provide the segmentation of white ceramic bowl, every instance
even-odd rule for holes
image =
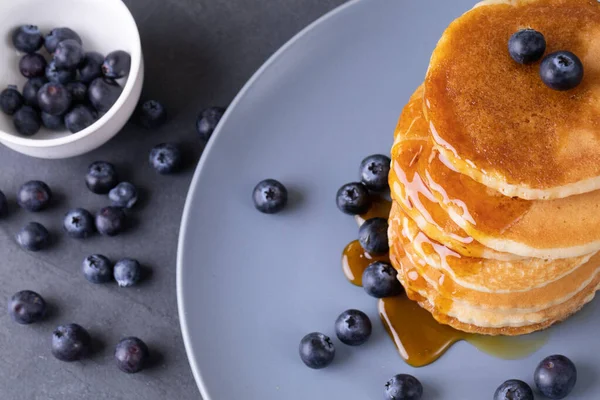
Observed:
[[[85,51],[96,51],[105,55],[113,50],[124,50],[131,54],[131,69],[123,88],[123,92],[111,109],[91,126],[75,134],[65,131],[54,132],[43,129],[32,137],[23,137],[17,133],[11,117],[0,112],[0,143],[21,153],[40,158],[66,158],[86,153],[102,145],[120,131],[132,114],[138,102],[143,84],[144,70],[140,39],[136,24],[127,7],[119,0],[0,0],[0,63],[0,91],[12,84],[16,84],[21,91],[26,80],[19,72],[18,65],[21,55],[12,46],[12,32],[15,27],[25,24],[37,25],[45,35],[54,27],[68,27],[74,30],[81,36]]]

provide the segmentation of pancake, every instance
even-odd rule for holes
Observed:
[[[590,0],[495,0],[482,3],[456,20],[447,28],[433,53],[425,81],[425,113],[436,147],[456,171],[508,196],[529,199],[555,199],[600,189],[600,40],[600,2]],[[545,86],[539,76],[539,63],[519,65],[510,58],[507,43],[511,35],[522,28],[532,28],[544,33],[547,44],[546,54],[559,50],[569,50],[579,56],[584,66],[584,79],[578,87],[564,92],[552,90]]]

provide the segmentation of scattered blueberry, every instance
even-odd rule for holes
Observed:
[[[62,115],[70,108],[72,100],[69,92],[62,84],[50,82],[41,87],[38,93],[38,104],[41,110],[49,114],[56,115]]]
[[[76,208],[67,212],[64,218],[63,225],[64,229],[68,236],[75,238],[86,238],[93,234],[95,229],[94,218],[90,212],[81,208]]]
[[[3,217],[5,217],[8,213],[8,203],[7,199],[5,195],[1,190],[0,193],[0,218]]]
[[[89,166],[85,179],[86,184],[90,191],[97,194],[106,194],[119,183],[115,167],[110,163],[102,161],[96,161]]]
[[[85,329],[79,325],[75,324],[58,326],[53,332],[52,339],[52,354],[58,359],[62,361],[70,362],[82,359],[90,352],[92,343],[91,337]]]
[[[499,386],[495,392],[493,400],[534,400],[534,395],[532,390],[530,386],[526,383],[520,380],[513,379],[511,380],[506,380],[503,384]]]
[[[117,366],[121,371],[128,373],[135,373],[140,371],[144,368],[148,361],[150,356],[148,347],[141,339],[134,337],[129,337],[121,340],[117,345],[115,351],[115,358]]]
[[[37,252],[48,246],[50,239],[50,235],[47,229],[39,223],[35,222],[30,222],[21,229],[16,236],[17,243],[24,249],[30,251]]]
[[[99,113],[107,113],[115,103],[121,94],[122,90],[121,86],[114,80],[107,78],[97,78],[92,81],[88,89],[88,96],[90,101]]]
[[[537,367],[534,374],[534,380],[538,389],[542,394],[550,399],[564,399],[573,389],[577,380],[577,370],[573,362],[568,358],[562,355],[552,355],[542,360]]]
[[[95,220],[96,228],[100,234],[107,236],[115,236],[122,232],[125,228],[126,220],[126,215],[122,208],[113,206],[109,206],[101,209],[97,214]]]
[[[114,267],[114,278],[117,282],[120,287],[127,287],[135,285],[140,279],[141,275],[141,266],[138,261],[133,259],[125,258],[117,262]]]
[[[368,156],[360,163],[360,174],[362,183],[370,190],[380,192],[388,189],[388,177],[391,161],[389,157],[379,154]]]
[[[364,344],[369,338],[372,332],[372,325],[368,316],[360,310],[347,310],[338,317],[335,323],[335,329],[338,339],[344,344],[352,346],[356,346]]]
[[[83,83],[88,84],[92,82],[93,80],[102,76],[102,65],[104,61],[104,57],[102,54],[95,52],[86,52],[83,60],[79,68],[79,72],[80,78]]]
[[[12,40],[14,47],[18,50],[22,52],[29,53],[33,53],[40,49],[44,41],[43,37],[38,27],[34,25],[22,25],[14,30],[12,36]]]
[[[48,185],[40,181],[29,181],[22,185],[17,193],[17,202],[19,206],[29,211],[36,212],[45,209],[50,203],[52,196],[52,192]]]
[[[300,357],[304,363],[304,364],[313,369],[321,369],[327,367],[333,361],[335,354],[335,348],[329,337],[321,333],[315,332],[306,335],[300,342],[299,351]]]
[[[362,280],[363,287],[366,293],[375,298],[382,298],[395,296],[401,294],[403,289],[402,286],[397,278],[397,271],[390,264],[382,262],[374,262],[367,267],[363,273]]]
[[[40,88],[45,85],[49,81],[43,77],[37,77],[28,80],[25,84],[23,88],[23,96],[25,104],[36,108],[38,107],[37,94]]]
[[[208,141],[216,128],[219,122],[225,113],[226,109],[221,107],[210,107],[203,110],[199,115],[196,122],[196,127],[198,132],[205,141]]]
[[[74,70],[82,63],[85,53],[80,43],[73,39],[67,39],[58,43],[55,50],[53,59],[57,68],[64,69]]]
[[[510,38],[508,43],[508,47],[511,58],[518,63],[523,64],[529,64],[537,61],[541,59],[546,49],[546,41],[543,34],[533,29],[523,29],[514,33]]]
[[[41,114],[41,118],[43,126],[51,130],[62,130],[64,127],[64,120],[62,116],[58,115],[53,115],[43,112]]]
[[[60,42],[65,40],[72,39],[81,45],[82,45],[82,41],[78,34],[74,31],[69,28],[63,27],[52,29],[50,32],[45,38],[45,47],[47,51],[51,54],[55,52],[57,46]]]
[[[4,113],[8,115],[12,115],[22,106],[24,101],[23,98],[14,85],[9,86],[0,93],[0,108]]]
[[[271,214],[277,213],[284,209],[287,204],[288,198],[288,193],[286,187],[278,181],[273,179],[265,179],[256,185],[253,191],[253,200],[256,209],[262,213]]]
[[[359,241],[364,250],[372,254],[383,254],[388,252],[389,248],[388,237],[387,233],[388,227],[388,221],[384,218],[373,218],[364,222],[359,229]]]
[[[76,133],[92,125],[96,120],[96,113],[91,109],[87,106],[82,104],[78,104],[71,109],[64,117],[64,122],[67,129],[72,133]]]
[[[109,192],[109,198],[114,206],[126,208],[132,208],[138,200],[138,193],[136,187],[132,184],[128,182],[121,182]]]
[[[584,69],[581,60],[574,54],[568,51],[557,51],[546,56],[542,61],[540,67],[540,77],[545,84],[552,89],[562,91],[573,89],[581,83],[584,75]]]
[[[182,162],[182,155],[177,145],[173,143],[163,143],[152,148],[149,157],[149,161],[152,167],[158,172],[162,174],[169,174],[177,171],[181,168]]]
[[[110,282],[112,280],[113,272],[113,266],[109,259],[103,255],[95,254],[96,255],[91,255],[85,258],[82,264],[82,268],[83,274],[88,281],[92,283],[98,284]]]
[[[47,63],[45,58],[41,55],[37,53],[27,54],[22,57],[19,63],[19,69],[22,75],[27,78],[38,77],[44,76]]]
[[[359,182],[354,182],[343,185],[338,191],[336,197],[336,204],[341,211],[347,214],[354,215],[366,213],[369,209],[371,205],[371,198],[368,190],[365,185]]]
[[[47,66],[45,71],[45,75],[47,79],[51,82],[63,84],[63,85],[68,83],[74,81],[76,77],[76,71],[72,70],[60,69],[56,67],[55,61],[51,61]]]
[[[404,374],[398,374],[391,378],[385,385],[385,400],[421,400],[423,393],[423,387],[420,381],[412,375]]]
[[[14,126],[18,133],[24,136],[32,136],[40,130],[41,126],[41,119],[39,115],[32,107],[28,106],[23,106],[15,112],[13,118],[13,122]]]
[[[87,86],[83,82],[79,81],[73,81],[66,84],[67,89],[71,95],[73,103],[83,103],[87,102],[88,98],[87,93]]]
[[[45,300],[37,293],[29,290],[23,290],[15,294],[10,298],[8,306],[8,312],[14,321],[20,324],[31,324],[39,321],[43,319],[46,313],[46,308],[47,308]]]
[[[150,129],[155,128],[161,125],[166,121],[167,115],[165,107],[159,102],[155,100],[148,100],[142,104],[139,110],[139,116],[141,125],[145,127]]]
[[[117,79],[122,78],[129,74],[131,62],[131,58],[129,53],[121,50],[117,50],[112,52],[107,55],[102,65],[102,72],[105,77],[110,78]]]

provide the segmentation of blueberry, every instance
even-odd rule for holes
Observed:
[[[17,243],[24,249],[30,251],[37,252],[48,246],[50,239],[50,235],[47,229],[39,223],[35,222],[30,222],[19,231],[16,236]]]
[[[8,115],[12,115],[22,106],[24,102],[23,98],[14,85],[9,86],[0,93],[0,108],[4,113]]]
[[[84,58],[79,67],[79,73],[81,81],[87,84],[91,83],[93,80],[102,76],[102,65],[104,61],[104,57],[102,54],[95,52],[86,52]]]
[[[37,94],[40,88],[48,82],[47,78],[41,77],[37,77],[28,80],[25,84],[23,88],[23,96],[25,104],[36,108],[38,107]]]
[[[121,371],[128,373],[135,373],[140,371],[144,368],[148,361],[150,356],[148,347],[142,340],[136,337],[129,337],[121,340],[117,345],[115,351],[115,358],[117,366]]]
[[[149,157],[149,161],[152,167],[158,172],[162,174],[169,174],[177,171],[181,168],[182,162],[182,155],[177,145],[173,143],[163,143],[152,148]]]
[[[120,287],[127,287],[135,285],[140,279],[141,275],[141,266],[138,261],[133,259],[125,258],[117,262],[114,267],[114,278],[117,282]]]
[[[108,206],[101,209],[97,214],[95,220],[96,228],[100,234],[107,236],[115,236],[122,232],[125,228],[126,222],[126,215],[121,207]]]
[[[34,25],[22,25],[14,30],[12,36],[12,40],[14,47],[18,50],[22,52],[29,53],[33,53],[40,49],[44,41],[43,37],[38,27]]]
[[[40,130],[41,126],[41,118],[36,110],[29,106],[23,106],[15,112],[13,118],[13,122],[14,126],[18,133],[24,136],[32,136]]]
[[[384,218],[373,218],[364,222],[363,224],[359,229],[359,241],[364,250],[372,254],[383,254],[389,251],[388,237],[387,233],[388,227],[388,221]]]
[[[76,71],[73,70],[59,69],[56,65],[54,61],[51,61],[47,66],[45,71],[45,75],[47,79],[51,82],[63,84],[63,85],[73,81],[76,76]]]
[[[288,200],[288,193],[286,187],[278,181],[273,179],[265,179],[256,185],[253,191],[253,200],[256,209],[262,213],[271,214],[277,213],[284,209]]]
[[[523,64],[529,64],[537,61],[541,59],[546,49],[546,41],[543,34],[533,29],[522,29],[513,34],[510,38],[508,44],[509,53],[512,59],[518,63]]]
[[[352,346],[356,346],[364,344],[369,338],[372,332],[372,325],[368,316],[360,310],[347,310],[338,317],[335,323],[335,329],[338,339],[344,344]]]
[[[534,400],[533,392],[530,386],[526,383],[520,380],[513,379],[511,380],[506,380],[503,384],[499,386],[495,392],[493,400]]]
[[[17,193],[17,202],[19,206],[29,211],[36,212],[45,209],[49,205],[52,198],[52,192],[48,185],[40,181],[29,181],[22,185]]]
[[[538,389],[542,394],[550,399],[564,399],[573,389],[577,380],[577,370],[573,362],[568,358],[562,355],[552,355],[542,360],[537,367],[534,374],[534,380]]]
[[[114,80],[107,78],[96,78],[91,83],[88,89],[88,96],[90,101],[99,113],[104,113],[108,112],[118,99],[121,94],[122,90],[121,86]]]
[[[398,374],[391,378],[385,385],[385,400],[421,400],[423,393],[423,387],[420,381],[412,375],[404,374]]]
[[[73,70],[79,66],[83,60],[85,53],[80,43],[73,39],[67,39],[58,43],[55,50],[53,59],[57,68]]]
[[[76,133],[92,125],[96,120],[96,113],[91,108],[83,104],[79,104],[75,106],[65,115],[64,120],[66,128],[72,133]]]
[[[315,332],[305,335],[300,343],[299,350],[300,357],[304,363],[304,364],[313,369],[321,369],[327,367],[333,361],[335,354],[335,348],[329,337],[321,333]]]
[[[60,325],[53,331],[52,340],[52,354],[58,359],[62,361],[70,362],[82,359],[90,352],[92,343],[91,337],[87,331],[84,328],[77,324]]]
[[[139,109],[139,117],[141,125],[148,129],[155,128],[161,125],[166,121],[167,115],[165,107],[159,102],[155,100],[149,100],[144,102]]]
[[[62,84],[50,82],[41,87],[38,93],[38,105],[42,111],[52,115],[62,115],[70,108],[72,100],[69,92]]]
[[[85,258],[82,264],[82,270],[83,274],[88,281],[95,284],[107,283],[112,280],[113,270],[113,265],[107,257],[98,254],[94,254]]]
[[[122,182],[115,186],[109,193],[109,198],[114,206],[126,208],[132,208],[138,200],[138,193],[136,187],[132,184],[128,182]]]
[[[63,223],[63,227],[68,236],[75,238],[86,238],[93,234],[95,229],[94,218],[90,212],[81,208],[76,208],[66,212]]]
[[[47,308],[45,300],[37,293],[29,290],[25,290],[18,292],[11,297],[8,304],[8,311],[12,319],[19,324],[31,324],[39,321],[43,319],[46,313],[46,308]]]
[[[360,163],[360,174],[362,183],[370,190],[380,192],[388,189],[388,177],[391,161],[389,157],[379,154],[368,156]]]
[[[41,55],[37,53],[27,54],[22,57],[19,63],[19,69],[22,75],[27,78],[40,77],[44,76],[47,63],[45,58]]]
[[[74,31],[69,28],[63,27],[52,29],[50,32],[45,38],[45,47],[47,51],[51,54],[55,52],[57,46],[60,42],[65,40],[72,39],[76,41],[80,45],[82,45],[82,41],[79,35]]]
[[[371,198],[368,190],[365,185],[359,182],[354,182],[343,185],[338,191],[336,197],[336,204],[341,211],[347,214],[353,215],[366,213],[369,209],[371,205]]]
[[[7,199],[5,195],[1,190],[0,193],[0,218],[3,217],[5,217],[8,213],[8,203]]]
[[[118,176],[115,167],[110,163],[102,161],[96,161],[89,166],[85,179],[86,184],[90,191],[97,194],[106,194],[118,184]]]
[[[208,141],[213,133],[224,114],[226,109],[222,107],[210,107],[203,110],[199,115],[197,119],[196,124],[197,131],[204,140]]]
[[[44,112],[41,113],[41,118],[43,126],[51,130],[61,130],[64,128],[64,124],[63,117],[59,115],[58,116],[49,114]]]
[[[540,77],[545,84],[552,89],[560,91],[564,91],[572,89],[578,86],[582,81],[584,74],[583,64],[579,58],[574,54],[568,51],[557,51],[546,56],[542,61],[540,67]]]
[[[117,79],[122,78],[129,74],[131,62],[131,58],[129,53],[121,50],[117,50],[110,53],[106,56],[102,65],[102,72],[105,77],[110,78]]]
[[[375,298],[382,298],[395,296],[401,294],[403,289],[397,278],[397,271],[390,264],[382,262],[374,262],[367,267],[363,273],[362,280],[363,287],[366,293]]]
[[[73,103],[83,103],[87,102],[88,98],[87,94],[88,88],[83,82],[79,81],[73,81],[66,84],[67,89],[71,95]]]

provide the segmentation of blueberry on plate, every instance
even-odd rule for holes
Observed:
[[[373,218],[364,222],[359,229],[359,241],[364,250],[372,254],[383,254],[389,251],[388,234],[387,235],[388,227],[388,221],[384,218]]]
[[[64,120],[63,116],[59,115],[52,115],[41,111],[41,120],[44,127],[50,130],[62,130],[64,127]]]
[[[77,324],[60,325],[53,331],[52,338],[52,354],[59,360],[69,362],[76,361],[81,359],[88,355],[91,350],[92,341],[90,335],[84,328]]]
[[[530,386],[526,383],[520,380],[512,379],[506,381],[498,387],[494,394],[493,400],[534,400],[534,395],[532,390]]]
[[[286,187],[278,181],[273,179],[265,179],[256,185],[253,191],[253,201],[256,209],[262,213],[271,214],[277,213],[284,209],[287,204],[288,198],[288,193]]]
[[[75,70],[81,63],[84,57],[85,53],[80,43],[73,39],[66,39],[58,43],[55,50],[53,59],[57,68],[62,69]]]
[[[63,227],[68,236],[81,239],[89,237],[94,233],[95,227],[94,218],[90,212],[82,208],[76,208],[66,212],[63,222]]]
[[[0,218],[3,217],[5,217],[8,213],[8,203],[7,199],[5,195],[1,190],[0,193]]]
[[[136,373],[142,370],[147,363],[150,357],[148,346],[140,339],[136,337],[128,337],[121,340],[117,345],[115,351],[115,358],[117,367],[122,371],[126,373]]]
[[[142,126],[149,129],[156,128],[165,123],[167,116],[166,110],[164,106],[159,102],[155,100],[148,100],[141,105],[139,109],[139,119]]]
[[[421,400],[423,393],[423,387],[420,381],[412,375],[404,374],[398,374],[391,378],[385,385],[385,400]]]
[[[62,115],[70,108],[72,100],[70,93],[63,84],[50,82],[41,87],[38,93],[38,106],[42,111],[52,115]]]
[[[23,88],[23,93],[22,93],[25,104],[29,106],[37,108],[38,107],[37,94],[40,88],[49,81],[44,77],[37,77],[28,80],[25,84]]]
[[[158,172],[162,174],[169,174],[177,171],[181,168],[182,162],[182,155],[177,145],[173,143],[163,143],[152,148],[149,157],[150,165]]]
[[[108,206],[101,209],[97,214],[95,220],[96,228],[99,233],[106,236],[115,236],[124,231],[126,224],[126,215],[121,207]]]
[[[33,107],[27,106],[23,106],[14,113],[13,118],[13,122],[14,126],[18,133],[24,136],[31,136],[35,134],[40,130],[41,126],[41,119],[37,111]]]
[[[300,343],[299,350],[300,357],[306,366],[313,369],[321,369],[327,367],[333,361],[335,354],[335,348],[330,338],[321,333],[314,332],[304,336]]]
[[[133,259],[126,258],[120,260],[115,264],[114,269],[114,278],[117,282],[120,287],[129,287],[134,285],[140,280],[141,276],[141,266],[138,261]]]
[[[80,37],[76,32],[69,28],[65,27],[53,28],[48,35],[46,35],[44,43],[46,50],[51,54],[55,52],[57,46],[60,42],[69,39],[73,39],[82,46],[82,41]]]
[[[45,72],[45,76],[50,82],[59,83],[64,85],[75,80],[76,76],[76,71],[72,70],[60,69],[56,66],[55,61],[51,61],[47,66]]]
[[[88,281],[95,284],[106,283],[112,281],[113,270],[113,266],[109,259],[103,255],[95,254],[96,255],[91,255],[85,258],[82,264],[82,268],[83,274]]]
[[[86,185],[91,192],[98,194],[107,194],[114,187],[118,184],[118,176],[115,167],[110,163],[102,161],[95,161],[88,167],[88,171],[85,177]]]
[[[88,89],[88,96],[90,101],[96,110],[101,113],[107,113],[115,103],[121,94],[123,88],[115,81],[108,78],[96,78],[91,83]]]
[[[73,103],[83,103],[87,102],[88,98],[87,93],[87,86],[83,82],[79,81],[68,82],[65,86],[71,95]]]
[[[109,198],[113,206],[121,207],[126,208],[132,208],[138,200],[138,193],[136,187],[132,184],[128,182],[122,182],[115,186],[109,193]]]
[[[362,278],[362,284],[366,293],[375,298],[382,298],[395,296],[401,294],[403,290],[402,286],[397,277],[397,271],[388,263],[376,261],[368,266],[363,273]]]
[[[12,37],[12,41],[15,48],[20,51],[26,53],[33,53],[40,49],[43,45],[44,41],[43,37],[38,27],[34,25],[23,25],[16,28],[13,32]]]
[[[520,64],[529,64],[537,61],[541,59],[546,49],[546,41],[543,34],[533,29],[523,29],[514,33],[510,38],[508,44],[509,54],[513,60]]]
[[[52,192],[48,185],[40,181],[35,180],[33,181],[29,181],[22,185],[17,193],[17,202],[19,206],[29,211],[35,212],[40,211],[48,207],[52,198]]]
[[[129,74],[131,63],[131,56],[126,52],[121,50],[117,50],[110,53],[106,56],[102,65],[102,72],[105,77],[115,79],[123,78]]]
[[[377,192],[380,192],[388,189],[388,177],[391,161],[389,157],[379,154],[368,156],[360,163],[360,175],[362,183],[370,190]]]
[[[102,65],[104,61],[104,57],[102,54],[95,52],[88,52],[84,54],[84,58],[78,69],[80,78],[83,83],[88,84],[92,82],[93,80],[102,76]]]
[[[24,290],[19,292],[18,292],[11,297],[8,304],[8,313],[15,322],[26,325],[38,322],[43,319],[46,313],[46,308],[47,308],[45,300],[37,293],[29,290]]]
[[[23,105],[24,101],[22,96],[14,85],[10,85],[0,93],[0,110],[8,115],[12,115]]]
[[[562,399],[569,395],[575,386],[577,379],[577,370],[573,362],[568,358],[562,355],[552,355],[542,360],[537,367],[534,373],[534,381],[539,391],[545,396],[550,399]]]
[[[92,125],[96,120],[96,114],[94,110],[87,106],[82,104],[78,104],[71,109],[64,117],[64,122],[67,129],[72,133],[76,133]]]
[[[560,91],[564,91],[572,89],[578,86],[583,79],[584,73],[583,65],[580,59],[574,54],[568,51],[558,51],[545,56],[541,63],[539,72],[541,79],[549,88]]]
[[[350,309],[344,312],[338,317],[335,323],[335,328],[336,334],[339,340],[346,345],[357,346],[364,344],[369,338],[372,332],[372,325],[368,316],[362,311]]]
[[[35,222],[31,222],[26,225],[17,233],[16,238],[17,243],[24,249],[30,251],[37,252],[48,246],[50,242],[50,235],[47,229],[42,224]]]
[[[197,119],[196,124],[197,131],[204,140],[208,141],[219,123],[224,114],[226,109],[222,107],[210,107],[201,111]]]
[[[338,208],[343,212],[347,214],[354,215],[366,213],[370,208],[372,201],[368,190],[366,186],[359,182],[354,182],[343,185],[336,194],[336,203]]]
[[[27,78],[37,77],[44,76],[47,63],[45,58],[41,55],[37,53],[27,54],[22,57],[19,63],[19,69],[22,75]]]

